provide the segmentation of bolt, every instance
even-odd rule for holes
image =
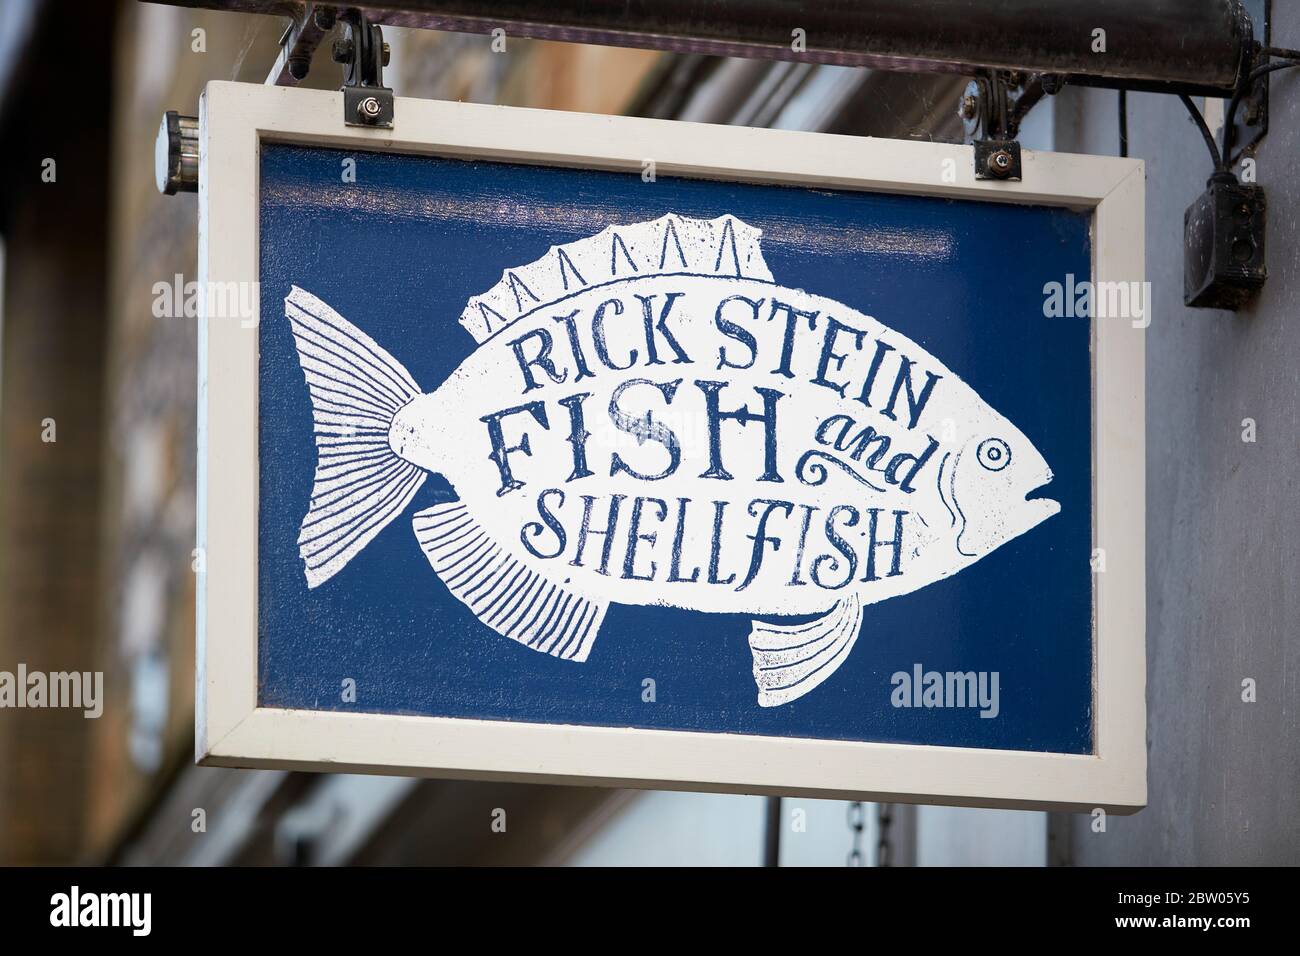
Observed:
[[[353,39],[346,37],[335,38],[332,47],[332,58],[334,62],[342,64],[350,62],[353,59],[354,47]]]
[[[390,48],[389,43],[385,42],[382,45],[382,65],[386,67],[389,66],[390,60]]]
[[[289,74],[296,80],[303,80],[309,74],[310,59],[304,56],[297,55],[289,57],[287,65]]]
[[[990,154],[987,160],[987,167],[990,174],[997,177],[1001,177],[1005,176],[1010,172],[1012,164],[1012,159],[1011,155],[1006,149],[998,150]]]
[[[325,31],[331,30],[335,25],[337,18],[336,11],[331,8],[324,7],[314,10],[314,16],[315,24],[320,30]]]
[[[368,96],[359,102],[357,108],[360,118],[364,121],[372,121],[378,118],[381,112],[381,106],[377,98],[373,96]]]
[[[974,119],[977,113],[978,105],[977,99],[972,95],[967,94],[962,97],[959,109],[959,114],[961,118],[968,120]]]

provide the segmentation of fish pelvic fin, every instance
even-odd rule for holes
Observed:
[[[407,506],[428,475],[421,469],[398,456],[389,445],[389,427],[397,411],[421,394],[408,372],[388,353],[319,298],[295,286],[285,300],[285,314],[290,323],[311,402],[317,462],[309,506],[297,540],[308,587],[313,589],[333,577]]]
[[[578,663],[587,659],[606,612],[608,604],[588,597],[535,571],[494,540],[469,513],[462,501],[452,500],[415,513],[412,524],[415,535],[432,568],[449,590],[487,627],[534,650]]]
[[[797,625],[779,625],[753,621],[749,641],[753,659],[753,673],[758,689],[758,704],[764,707],[783,705],[808,693],[834,673],[847,657],[858,637],[863,620],[863,608],[858,595],[851,594],[833,605],[825,614],[813,621]]]

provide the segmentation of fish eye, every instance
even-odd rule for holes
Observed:
[[[995,472],[1003,469],[1011,462],[1011,451],[1006,442],[998,438],[987,438],[979,445],[977,451],[977,459],[984,468]]]

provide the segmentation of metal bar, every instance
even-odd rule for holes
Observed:
[[[356,3],[375,23],[484,34],[501,27],[511,36],[717,55],[827,63],[918,72],[971,72],[988,68],[1063,75],[1091,85],[1202,93],[1231,91],[1242,74],[1252,42],[1250,21],[1240,0],[982,0],[828,0],[804,6],[778,0],[423,0],[378,0]],[[288,0],[166,0],[174,5],[293,16],[303,5]],[[796,49],[796,31],[802,31],[806,49]]]
[[[782,806],[782,797],[767,797],[765,803],[764,851],[763,856],[763,867],[779,867]]]
[[[279,55],[265,81],[267,85],[293,86],[306,77],[315,51],[326,35],[333,29],[336,19],[334,10],[326,4],[303,3],[300,12],[296,13],[281,38]]]

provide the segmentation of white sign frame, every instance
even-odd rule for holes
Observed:
[[[1094,576],[1094,755],[1083,755],[450,718],[262,708],[257,704],[258,616],[258,336],[254,323],[210,317],[203,311],[199,325],[198,544],[205,561],[197,583],[196,761],[203,765],[376,773],[1002,807],[1133,812],[1146,804],[1144,330],[1125,318],[1094,319],[1094,544],[1105,551],[1105,571]],[[1140,160],[1024,151],[1022,182],[977,181],[970,146],[721,126],[398,98],[394,130],[346,127],[340,93],[212,81],[200,103],[199,283],[257,282],[259,271],[259,154],[262,141],[638,172],[654,156],[658,174],[1062,206],[1092,211],[1093,281],[1143,282],[1144,274],[1144,165]]]

